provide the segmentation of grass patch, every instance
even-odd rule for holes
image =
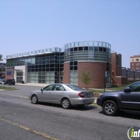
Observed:
[[[4,86],[0,86],[0,89],[9,90],[17,90],[17,88],[15,87],[10,87]]]
[[[115,87],[105,88],[105,92],[113,91],[118,91],[122,90],[127,86],[125,85],[126,86]],[[99,93],[103,93],[104,91],[104,89],[90,89],[93,93],[95,97],[97,97],[101,94]]]
[[[125,84],[124,86],[114,87],[106,88],[107,90],[118,91],[123,90],[126,86]]]

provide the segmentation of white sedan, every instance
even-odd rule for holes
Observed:
[[[88,104],[92,104],[94,100],[93,93],[91,91],[83,89],[75,85],[67,84],[50,84],[42,89],[30,92],[29,98],[33,104],[35,104],[39,102],[43,102],[59,104],[65,109],[71,108],[69,107],[72,105],[76,105],[83,106]]]

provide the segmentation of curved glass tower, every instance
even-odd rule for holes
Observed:
[[[98,41],[83,41],[79,42],[74,42],[66,44],[65,43],[64,50],[64,62],[70,61],[85,60],[90,60],[101,61],[110,62],[111,45],[109,43]]]
[[[111,45],[109,43],[100,41],[77,41],[79,42],[74,42],[65,44],[64,49],[64,66],[66,62],[70,64],[70,82],[68,83],[75,84],[79,85],[78,82],[75,77],[79,78],[78,68],[80,68],[80,66],[78,66],[79,62],[84,62],[86,63],[81,63],[86,67],[87,62],[91,62],[95,64],[95,62],[99,64],[98,67],[98,68],[102,69],[102,63],[105,63],[106,65],[106,70],[104,71],[107,71],[106,85],[108,86],[110,83],[111,82],[110,73],[111,53]],[[87,66],[87,70],[89,69]],[[76,76],[71,76],[74,75]]]

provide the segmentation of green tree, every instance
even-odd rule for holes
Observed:
[[[90,72],[82,72],[81,77],[82,82],[85,84],[86,88],[87,90],[88,88],[88,84],[92,83],[91,82],[91,76]]]
[[[0,54],[0,61],[1,61],[3,56]]]

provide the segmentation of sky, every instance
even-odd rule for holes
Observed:
[[[122,66],[129,68],[130,66],[130,56],[140,54],[140,0],[0,0],[0,54],[2,54],[4,59],[8,55],[25,52],[36,50],[49,48],[56,47],[64,48],[64,45],[70,42],[81,41],[102,41],[107,42],[111,44],[111,50],[116,52],[122,54]]]

